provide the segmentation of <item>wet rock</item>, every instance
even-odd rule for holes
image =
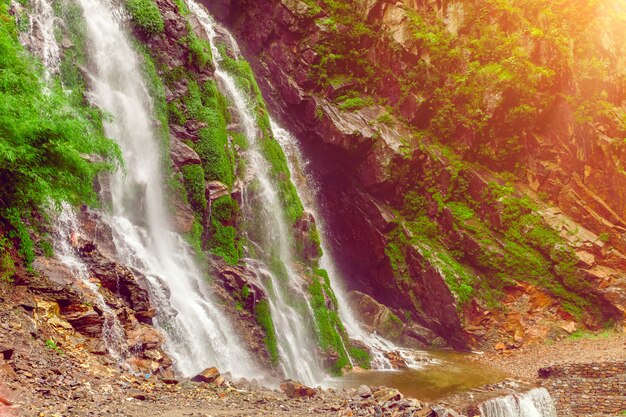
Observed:
[[[195,376],[190,381],[197,382],[211,383],[217,380],[220,376],[219,370],[215,367],[211,367],[206,369],[199,374]]]
[[[366,385],[361,385],[357,390],[357,395],[358,395],[363,398],[367,398],[372,396],[372,391],[370,387]]]
[[[317,395],[317,390],[313,388],[304,385],[296,381],[288,380],[280,384],[280,389],[285,393],[288,398],[292,398],[313,397]]]
[[[207,197],[210,201],[214,201],[219,198],[224,196],[230,194],[230,191],[227,185],[222,183],[218,181],[210,181],[206,183],[205,189],[205,193]]]
[[[403,369],[407,368],[407,366],[406,362],[401,355],[397,352],[385,352],[385,355],[390,362],[393,368],[398,369]]]
[[[83,305],[74,305],[64,309],[63,314],[66,320],[80,333],[86,336],[97,338],[101,336],[104,322],[104,318],[95,311],[92,307]]]
[[[191,148],[181,141],[174,137],[170,137],[170,154],[172,161],[175,166],[179,168],[186,165],[201,164],[202,162],[198,154]]]

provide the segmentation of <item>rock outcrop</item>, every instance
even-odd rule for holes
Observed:
[[[339,76],[321,87],[310,75],[331,65],[323,53],[331,53],[333,46],[326,43],[334,34],[347,31],[329,10],[315,7],[316,2],[274,0],[261,6],[248,0],[222,0],[205,4],[223,22],[233,30],[255,70],[271,109],[296,133],[312,163],[321,191],[327,221],[341,269],[350,289],[362,291],[394,309],[409,313],[413,321],[444,336],[452,346],[461,347],[517,338],[521,344],[540,335],[534,323],[527,322],[501,328],[504,317],[492,301],[520,309],[528,292],[497,289],[495,296],[463,300],[463,280],[474,275],[474,289],[494,287],[498,268],[485,261],[485,257],[506,259],[513,246],[500,237],[507,228],[506,207],[495,198],[486,200],[494,184],[505,185],[496,172],[502,168],[458,164],[458,159],[440,150],[424,137],[416,138],[411,129],[426,127],[432,114],[432,101],[418,83],[406,88],[401,79],[414,67],[430,61],[429,53],[416,42],[412,27],[415,13],[444,21],[448,32],[455,34],[465,22],[462,4],[419,1],[358,1],[357,8],[361,20],[382,35],[358,45],[368,52],[363,56],[373,70],[384,74],[365,88]],[[550,301],[535,307],[548,329],[560,329],[564,321],[580,321],[593,328],[608,320],[624,320],[623,277],[619,271],[626,267],[621,238],[625,200],[619,191],[626,183],[618,157],[622,152],[612,136],[616,131],[609,123],[578,128],[571,107],[560,98],[540,126],[523,127],[531,133],[524,141],[518,165],[522,173],[514,179],[512,195],[534,201],[545,220],[579,256],[575,281],[585,282],[583,290],[564,278],[551,248],[538,244],[523,255],[529,264],[538,251],[549,271],[536,274],[562,288],[542,292]],[[444,237],[444,249],[433,249],[431,245],[412,242],[414,234],[403,217],[407,207],[406,196],[411,192],[428,196],[425,213]],[[460,193],[477,203],[479,216],[495,239],[486,241],[451,209],[442,206],[435,197]],[[350,108],[335,99],[351,91],[384,100],[394,108],[394,117],[375,104]],[[619,103],[624,92],[616,85],[610,86],[612,101]],[[535,281],[520,276],[511,287],[536,285]],[[544,63],[551,59],[544,45],[534,45]],[[507,104],[493,102],[492,117]]]

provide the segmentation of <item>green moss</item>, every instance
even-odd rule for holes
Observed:
[[[219,181],[231,187],[234,182],[234,156],[228,140],[228,132],[226,128],[228,116],[226,100],[218,91],[214,81],[210,80],[205,83],[202,90],[194,80],[188,80],[188,93],[184,100],[186,111],[186,117],[205,123],[208,126],[199,130],[199,141],[188,143],[200,156],[207,181]]]
[[[134,22],[144,29],[149,33],[156,34],[164,32],[164,22],[159,9],[154,0],[130,0],[125,4]]]
[[[204,213],[207,208],[207,203],[205,189],[205,184],[204,171],[200,165],[185,165],[181,169],[188,195],[188,198],[194,210],[199,213]]]
[[[260,150],[270,166],[272,176],[277,186],[287,219],[293,224],[302,216],[304,209],[292,181],[286,157],[280,145],[272,136],[267,108],[253,73],[248,62],[243,59],[234,59],[229,56],[224,45],[219,46],[222,59],[222,66],[235,78],[238,88],[253,99],[251,105],[255,113],[258,125],[262,134],[260,141]]]
[[[267,348],[272,363],[276,366],[279,362],[279,356],[276,335],[274,324],[272,318],[268,300],[262,300],[255,306],[255,317],[257,322],[263,329],[266,335],[263,340]]]
[[[244,285],[241,291],[241,299],[243,300],[247,300],[250,295],[250,289],[247,284],[245,285]]]
[[[0,237],[0,281],[8,282],[12,282],[15,274],[17,270],[12,256],[10,250],[13,249],[13,246],[9,239],[4,237]]]
[[[350,347],[349,350],[350,357],[352,358],[353,363],[363,369],[370,369],[371,367],[372,358],[370,354],[367,350],[355,347]]]
[[[209,249],[212,253],[221,257],[229,264],[234,265],[238,263],[241,254],[241,250],[237,240],[237,230],[232,224],[239,210],[237,202],[228,195],[219,198],[213,202],[211,210]]]
[[[325,351],[331,349],[340,355],[337,360],[333,365],[331,370],[335,375],[340,375],[344,367],[349,366],[350,361],[346,352],[341,334],[345,331],[336,311],[328,308],[326,302],[325,291],[319,279],[314,279],[309,286],[309,291],[311,298],[311,305],[313,309],[318,339],[321,348]]]
[[[206,40],[198,38],[194,33],[190,27],[189,29],[189,35],[184,40],[190,52],[189,60],[189,64],[195,63],[200,70],[204,69],[213,62],[213,60],[210,43]]]

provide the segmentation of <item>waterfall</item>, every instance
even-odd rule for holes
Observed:
[[[205,9],[193,0],[188,0],[189,8],[201,23],[209,39],[214,59],[216,79],[234,105],[250,147],[246,155],[249,166],[254,175],[256,185],[253,193],[260,202],[256,207],[259,212],[247,213],[247,219],[254,219],[263,231],[255,244],[269,251],[274,251],[285,268],[284,278],[265,265],[263,260],[257,259],[251,262],[254,269],[261,270],[260,276],[269,278],[266,282],[260,281],[269,298],[270,308],[275,327],[281,366],[286,376],[296,379],[308,384],[315,384],[324,379],[325,375],[315,354],[317,346],[312,331],[315,325],[312,308],[309,304],[305,280],[296,272],[290,239],[290,228],[285,219],[285,214],[276,188],[270,175],[268,163],[263,156],[260,149],[259,127],[249,104],[251,100],[238,88],[235,79],[221,67],[221,55],[216,44],[215,22]]]
[[[73,236],[80,233],[80,223],[75,212],[69,204],[63,204],[62,210],[56,219],[54,242],[55,256],[65,265],[69,268],[77,279],[94,297],[97,307],[102,311],[104,318],[102,338],[109,354],[121,365],[125,366],[124,361],[131,356],[127,344],[124,330],[115,313],[107,304],[95,283],[90,281],[89,269],[77,255],[76,248],[72,246]]]
[[[55,74],[59,71],[60,61],[60,49],[55,37],[55,25],[56,17],[50,2],[47,0],[34,0],[30,3],[31,7],[29,15],[29,30],[22,38],[22,42],[29,45],[41,59],[46,70],[45,77],[47,82],[51,74]]]
[[[329,239],[325,229],[325,225],[319,209],[316,195],[318,191],[314,180],[308,171],[308,163],[303,156],[295,137],[272,120],[271,125],[275,137],[286,154],[294,182],[306,210],[314,216],[319,233],[323,254],[319,265],[327,271],[335,294],[338,301],[338,309],[341,320],[350,338],[361,342],[370,347],[372,355],[372,368],[377,369],[392,369],[392,365],[384,353],[398,352],[403,358],[409,367],[416,368],[423,368],[423,361],[416,361],[414,355],[418,352],[413,352],[400,348],[389,341],[376,334],[371,334],[365,331],[357,320],[353,311],[350,307],[341,277],[333,259],[329,244]]]
[[[557,415],[553,401],[548,391],[544,388],[537,388],[522,394],[514,394],[489,400],[480,406],[481,417],[556,417]]]
[[[118,142],[125,162],[126,172],[118,172],[109,176],[111,215],[104,215],[104,220],[112,230],[118,259],[121,263],[139,270],[147,276],[151,301],[158,311],[155,323],[166,335],[166,349],[175,362],[175,366],[185,375],[193,375],[208,366],[216,366],[237,376],[248,376],[256,374],[249,353],[244,350],[224,315],[213,301],[202,274],[195,265],[192,251],[177,234],[171,232],[163,189],[164,181],[161,168],[161,151],[152,116],[153,105],[143,78],[139,59],[124,31],[119,17],[125,15],[103,0],[78,0],[83,12],[87,35],[88,53],[91,64],[87,74],[90,87],[89,97],[92,103],[102,109],[111,116],[105,123],[105,133]]]

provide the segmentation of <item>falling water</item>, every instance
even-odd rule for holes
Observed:
[[[256,243],[269,250],[275,250],[286,270],[286,277],[280,277],[270,268],[259,265],[261,261],[255,259],[253,268],[261,269],[260,276],[270,277],[268,283],[261,282],[269,298],[271,312],[276,331],[281,364],[286,375],[308,384],[319,383],[325,376],[315,355],[316,345],[311,331],[315,326],[312,309],[309,303],[304,279],[294,269],[294,262],[290,240],[290,228],[286,222],[283,208],[277,191],[270,176],[268,163],[263,157],[259,148],[259,127],[249,105],[250,99],[237,86],[235,79],[220,66],[221,55],[216,44],[215,23],[204,8],[192,0],[187,1],[192,12],[202,23],[210,42],[216,67],[215,74],[221,86],[234,104],[251,149],[246,153],[250,168],[254,174],[258,187],[254,194],[261,202],[260,211],[251,214],[261,225],[264,231],[261,241]]]
[[[118,172],[110,177],[110,202],[113,215],[105,217],[105,222],[111,227],[119,261],[144,273],[150,285],[151,300],[158,313],[154,323],[166,333],[166,349],[174,360],[177,368],[185,375],[191,375],[208,366],[214,366],[238,376],[255,374],[251,358],[241,345],[223,314],[213,302],[203,277],[194,263],[192,251],[179,236],[171,232],[163,192],[163,178],[160,165],[161,151],[152,116],[152,102],[143,79],[139,60],[123,30],[118,17],[124,15],[101,0],[79,0],[85,19],[91,66],[88,72],[91,101],[113,117],[105,123],[106,135],[116,140],[122,152],[127,169],[125,174]]]
[[[47,0],[34,0],[30,3],[31,9],[29,15],[29,30],[25,35],[24,43],[27,43],[41,59],[46,69],[46,78],[58,72],[60,63],[60,50],[54,34],[56,18],[51,3]]]
[[[77,284],[81,285],[94,297],[95,303],[104,316],[102,338],[109,355],[122,366],[125,366],[125,359],[130,357],[124,330],[115,312],[108,306],[96,284],[90,281],[89,269],[77,254],[76,250],[72,245],[72,235],[80,232],[80,225],[75,212],[69,204],[64,203],[60,212],[55,221],[54,240],[55,256],[73,272],[74,276],[78,278]],[[60,50],[54,34],[56,19],[51,5],[45,0],[34,0],[31,4],[31,9],[29,15],[30,26],[22,41],[28,45],[43,61],[45,73],[45,81],[50,83],[50,76],[58,72],[60,63]]]
[[[400,348],[389,341],[378,335],[369,333],[364,330],[356,318],[347,298],[339,272],[332,257],[332,252],[328,244],[328,236],[325,232],[323,218],[320,214],[316,197],[317,187],[314,180],[308,172],[308,163],[304,158],[296,140],[289,132],[281,127],[272,120],[271,125],[275,137],[286,154],[295,185],[307,211],[313,214],[319,232],[323,254],[319,265],[328,272],[332,287],[337,298],[340,317],[350,338],[361,342],[370,347],[372,355],[372,368],[377,369],[392,369],[392,365],[384,353],[398,352],[406,362],[409,367],[418,368],[423,367],[424,360],[416,361],[415,355],[422,352],[413,352]]]
[[[523,394],[515,394],[497,398],[488,401],[480,406],[481,417],[557,417],[554,403],[548,391],[544,388],[537,388]]]
[[[89,280],[90,276],[88,268],[78,256],[76,250],[72,245],[73,234],[80,234],[80,224],[72,207],[67,204],[63,204],[62,210],[56,219],[54,244],[55,248],[55,256],[72,271],[79,281],[94,297],[97,306],[103,313],[104,319],[102,337],[108,352],[120,365],[124,365],[124,360],[130,357],[124,330],[115,313],[106,303],[97,285]]]

